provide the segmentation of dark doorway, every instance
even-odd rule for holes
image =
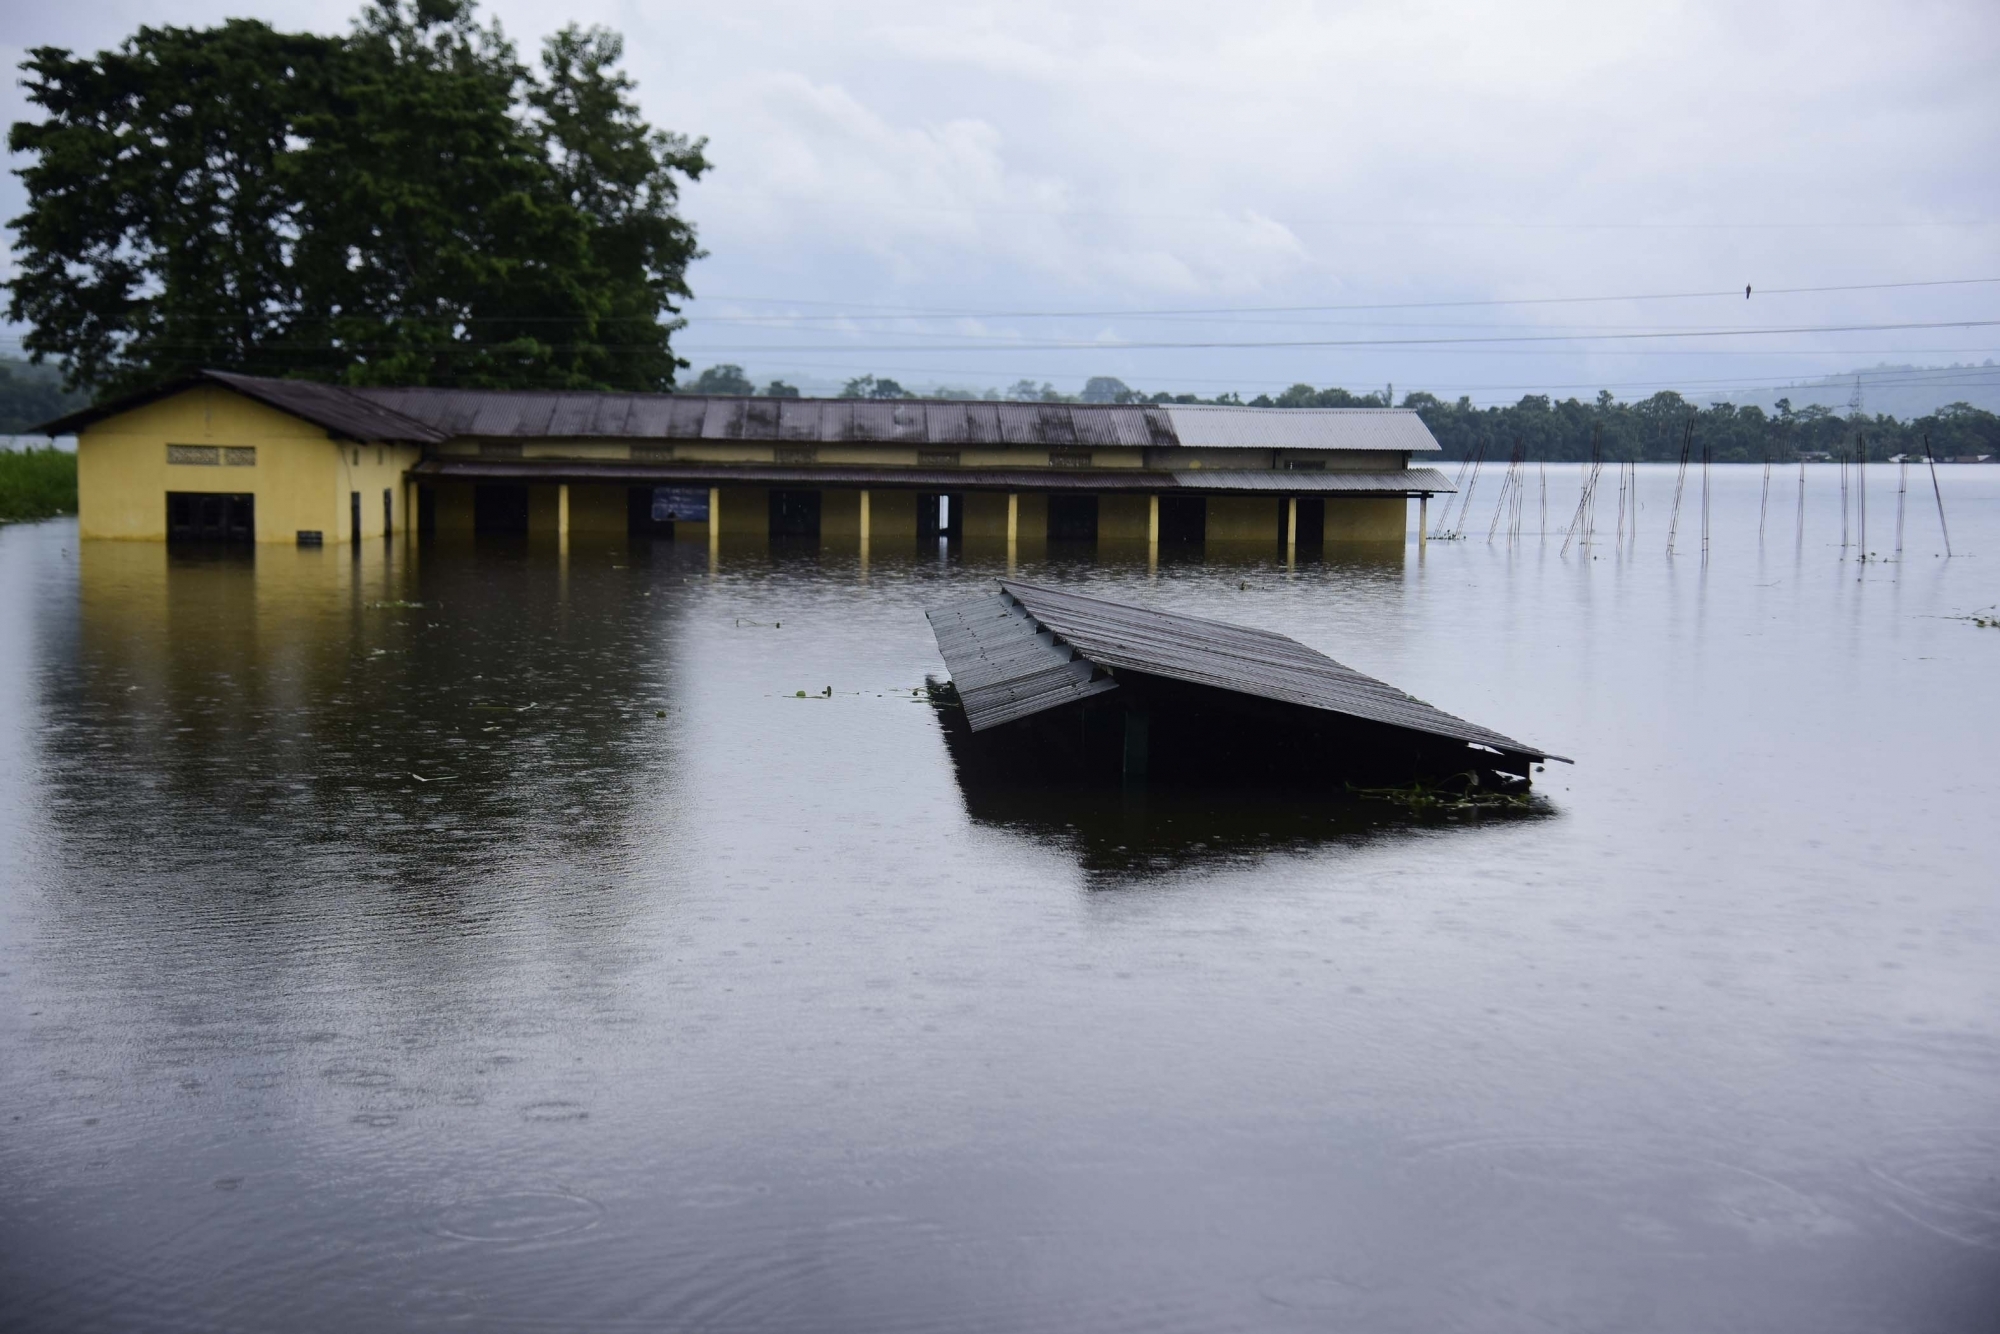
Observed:
[[[1317,554],[1322,550],[1324,543],[1324,525],[1325,503],[1324,498],[1319,496],[1302,496],[1296,498],[1297,508],[1296,543],[1298,551]]]
[[[361,492],[350,492],[350,542],[358,548],[362,535],[362,515]]]
[[[1199,496],[1162,495],[1160,499],[1160,526],[1159,539],[1162,544],[1199,544],[1205,542],[1206,498]]]
[[[426,485],[419,485],[417,492],[417,531],[420,536],[434,535],[436,531],[436,493],[433,487]]]
[[[528,531],[528,488],[521,484],[480,484],[475,487],[474,502],[474,531],[479,534],[525,535]]]
[[[821,493],[817,491],[774,490],[769,493],[769,535],[773,538],[802,538],[819,539],[821,524]]]
[[[1094,494],[1052,494],[1048,500],[1048,536],[1051,541],[1072,542],[1096,542],[1098,530],[1098,497]]]
[[[675,534],[675,519],[661,515],[675,513],[671,508],[656,505],[656,493],[666,489],[647,486],[627,487],[627,528],[629,536],[671,539]]]
[[[393,535],[393,492],[391,488],[384,488],[382,495],[383,521],[383,536],[387,539]]]
[[[957,540],[962,537],[963,500],[961,496],[936,493],[920,493],[917,500],[918,514],[918,534],[920,541],[934,542],[938,539]]]
[[[175,543],[191,542],[255,543],[254,496],[246,494],[192,493],[170,492],[166,495],[168,540]]]

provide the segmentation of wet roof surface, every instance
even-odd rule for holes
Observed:
[[[964,665],[986,721],[974,716],[974,703],[965,705],[975,730],[1069,702],[1073,697],[1044,685],[1053,666],[1046,653],[1036,655],[1023,646],[1008,654],[986,652],[987,640],[1011,645],[1024,638],[1024,629],[1004,625],[993,603],[1017,610],[1033,641],[1056,653],[1068,649],[1095,667],[1138,672],[1331,712],[1533,758],[1562,759],[1541,749],[1456,717],[1275,632],[1159,611],[1015,581],[1000,581],[1000,597],[956,604],[927,613],[955,682]],[[992,622],[979,639],[960,628]],[[961,699],[968,697],[968,685],[960,683]],[[1018,687],[1018,698],[1004,693]]]
[[[1394,409],[1297,409],[1214,406],[993,402],[953,400],[866,400],[400,387],[347,387],[308,381],[204,371],[175,382],[74,413],[38,428],[48,434],[68,434],[108,415],[205,382],[219,384],[353,439],[432,443],[451,438],[725,440],[819,443],[865,442],[955,446],[1275,448],[1322,451],[1439,452],[1440,447],[1414,411]]]
[[[1039,629],[1017,602],[998,594],[925,611],[973,732],[1116,689],[1118,685],[1072,649],[1054,644],[1054,634]]]
[[[941,468],[823,464],[724,464],[692,462],[525,460],[446,457],[425,459],[410,470],[415,476],[465,480],[656,484],[681,482],[755,486],[795,484],[816,487],[916,488],[941,492],[1012,490],[1035,492],[1144,493],[1170,492],[1375,495],[1398,497],[1454,490],[1439,470],[1424,468],[1375,473],[1344,473],[1307,471],[1084,469],[1034,468]]]

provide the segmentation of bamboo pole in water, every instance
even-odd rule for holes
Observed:
[[[1806,486],[1806,462],[1802,455],[1798,460],[1799,470],[1795,541],[1795,553],[1802,553]]]
[[[1759,539],[1760,549],[1763,544],[1765,536],[1772,467],[1772,460],[1767,446],[1765,453],[1760,501]]]
[[[1900,560],[1904,545],[1905,507],[1906,502],[1908,462],[1907,454],[1898,459],[1899,470],[1898,477],[1896,521],[1895,555]]]
[[[1566,555],[1581,526],[1585,548],[1591,545],[1594,514],[1594,488],[1601,470],[1601,424],[1593,426],[1591,453],[1585,467],[1578,505],[1570,525],[1561,554]]]
[[[1701,547],[1703,563],[1708,560],[1710,533],[1710,467],[1711,445],[1709,438],[1704,435],[1702,446],[1702,508]]]
[[[1480,474],[1488,444],[1486,440],[1482,438],[1474,457],[1469,480],[1463,493],[1454,525],[1446,531],[1448,536],[1461,536],[1466,518],[1470,511],[1471,502]]]
[[[1843,558],[1850,545],[1850,491],[1848,475],[1848,458],[1846,450],[1842,449],[1839,460],[1840,494],[1842,517],[1842,534],[1841,549]]]
[[[1546,470],[1544,461],[1537,459],[1540,495],[1538,530],[1545,544],[1548,528],[1548,504]]]
[[[1683,495],[1686,472],[1688,466],[1694,428],[1694,420],[1691,414],[1686,423],[1679,458],[1678,469],[1666,551],[1669,556],[1673,556],[1677,537],[1678,521]]]
[[[1935,460],[1931,448],[1927,431],[1924,438],[1926,457],[1934,490],[1941,530],[1945,544],[1947,558],[1952,558],[1952,552],[1939,485],[1935,469]]]
[[[1864,563],[1868,558],[1866,529],[1867,509],[1866,475],[1867,449],[1865,436],[1857,434],[1856,494],[1857,500],[1857,554]]]

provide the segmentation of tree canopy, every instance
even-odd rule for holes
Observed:
[[[285,33],[248,19],[203,29],[142,27],[119,47],[88,58],[43,46],[22,63],[25,89],[43,119],[15,123],[8,137],[30,200],[15,227],[18,271],[9,282],[9,318],[31,325],[25,344],[36,359],[59,359],[68,384],[117,393],[205,367],[356,383],[668,390],[682,365],[669,345],[688,264],[700,255],[693,227],[677,214],[679,185],[706,172],[705,142],[651,128],[638,113],[616,33],[571,25],[548,39],[532,72],[495,24],[480,26],[470,0],[377,0],[343,37]]]

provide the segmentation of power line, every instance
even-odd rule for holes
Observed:
[[[845,305],[862,310],[900,311],[904,313],[867,318],[915,318],[921,316],[1007,318],[1098,318],[1255,313],[1281,313],[1464,308],[1507,306],[1604,303],[1715,298],[1741,298],[1740,289],[1724,289],[1646,294],[1311,305],[1199,307],[1174,309],[1037,311],[942,309],[788,298],[714,295],[707,300],[765,304]],[[1757,289],[1759,297],[1964,286],[2000,283],[2000,277],[1968,278]],[[795,317],[822,319],[855,318],[844,315]]]
[[[932,351],[1092,351],[1102,354],[1116,351],[1321,348],[1359,348],[1566,342],[1615,342],[1647,339],[1730,338],[1808,334],[1929,330],[2000,326],[2000,320],[1959,320],[1804,326],[1773,326],[1764,328],[1556,335],[1461,336],[1406,339],[1286,340],[1226,340],[1027,343],[1012,340],[962,344],[949,347],[885,345],[852,347],[844,350],[877,354]],[[825,351],[824,345],[790,345],[774,344],[725,349],[752,351]]]

